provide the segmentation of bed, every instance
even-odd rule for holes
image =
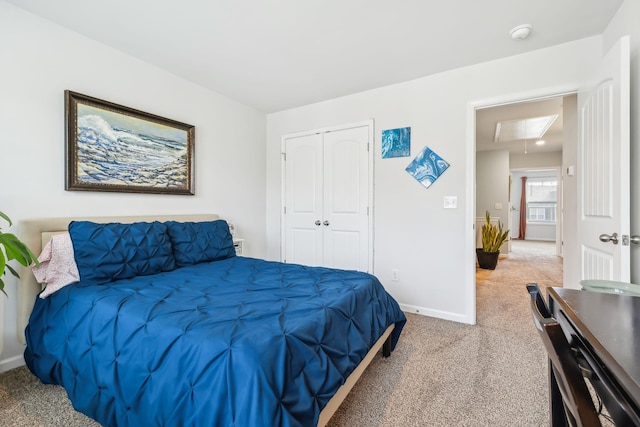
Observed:
[[[280,263],[235,255],[226,223],[214,215],[184,216],[53,219],[22,221],[19,228],[22,238],[36,254],[52,234],[70,231],[81,280],[59,289],[45,298],[37,297],[42,288],[28,270],[23,270],[19,314],[25,333],[27,366],[42,382],[63,385],[75,408],[106,426],[174,425],[187,426],[324,426],[369,363],[381,349],[387,356],[396,345],[406,319],[399,307],[374,276],[359,272]],[[118,254],[119,248],[104,250],[114,228],[120,237],[138,232],[136,253],[154,253],[142,262],[127,254],[124,268],[108,260],[107,252]],[[203,235],[222,242],[212,250],[192,241]],[[204,234],[200,231],[215,224],[217,233]],[[167,265],[168,250],[176,257]],[[167,250],[165,228],[170,242]]]

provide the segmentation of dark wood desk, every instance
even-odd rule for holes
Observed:
[[[615,401],[620,403],[625,411],[630,412],[635,420],[640,420],[640,297],[558,288],[548,288],[549,307],[553,317],[557,319],[572,346],[579,346],[592,357],[592,361],[601,372],[602,380],[618,392]],[[552,390],[555,384],[551,384],[551,399],[552,425],[556,425],[553,421],[553,415],[561,404],[557,391]],[[606,396],[602,399],[606,402]]]

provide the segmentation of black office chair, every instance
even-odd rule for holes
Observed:
[[[550,361],[550,381],[555,381],[561,395],[566,419],[569,426],[574,427],[602,427],[599,417],[588,389],[585,382],[577,359],[558,322],[551,315],[537,284],[528,284],[527,289],[531,298],[531,307],[534,323],[541,337]]]

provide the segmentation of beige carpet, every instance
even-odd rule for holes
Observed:
[[[562,279],[561,259],[555,256],[553,244],[533,242],[514,242],[512,253],[500,259],[496,270],[477,270],[477,325],[473,326],[410,314],[407,325],[396,350],[389,359],[377,359],[367,371],[332,420],[331,426],[513,426],[545,426],[549,425],[546,357],[541,342],[533,326],[525,283],[536,282],[543,286],[558,286]]]
[[[555,286],[561,283],[562,275],[561,262],[553,253],[552,245],[514,241],[512,254],[500,260],[496,271],[477,270],[477,325],[466,325],[408,313],[408,322],[396,350],[388,359],[376,358],[329,423],[330,427],[385,426],[490,426],[519,427],[548,425],[546,357],[532,323],[525,283],[536,282],[543,286]],[[72,409],[63,388],[43,385],[23,367],[0,374],[0,426],[92,426],[97,424]]]

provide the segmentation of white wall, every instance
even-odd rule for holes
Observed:
[[[476,211],[475,216],[478,218],[484,218],[488,210],[491,217],[497,217],[503,225],[505,229],[509,229],[509,152],[506,150],[476,152]],[[505,243],[501,248],[501,252],[505,253],[509,244]],[[496,205],[497,204],[502,207],[497,210]],[[511,233],[509,237],[514,237]]]
[[[279,259],[280,231],[280,150],[281,136],[288,133],[369,119],[375,119],[375,249],[374,271],[389,291],[406,308],[425,314],[468,322],[475,322],[475,237],[473,229],[475,218],[474,191],[475,169],[475,108],[554,94],[561,94],[576,91],[582,78],[582,71],[591,68],[601,55],[601,37],[593,37],[571,43],[422,78],[416,80],[273,114],[267,115],[267,254],[274,259]],[[426,144],[452,165],[428,190],[418,184],[403,169]],[[411,158],[381,159],[379,143],[381,130],[411,125],[412,131]],[[458,196],[458,209],[443,209],[443,196]],[[391,269],[399,269],[399,282],[391,282]]]
[[[0,149],[1,154],[0,173],[0,209],[16,221],[26,218],[78,215],[124,215],[216,212],[235,223],[237,236],[246,238],[246,254],[260,257],[265,255],[265,118],[264,114],[126,55],[62,28],[5,2],[0,1]],[[195,196],[151,195],[64,191],[64,89],[68,89],[147,112],[195,125]],[[6,289],[9,296],[4,302],[3,350],[0,354],[0,370],[20,362],[24,347],[16,339],[16,282],[10,276]]]
[[[558,151],[554,152],[548,152],[523,154],[510,154],[509,158],[510,170],[519,169],[553,168],[558,167],[562,164],[562,151]],[[563,143],[563,149],[565,144]]]
[[[637,20],[640,15],[640,2],[636,0],[625,0],[615,16],[603,33],[603,47],[606,52],[621,36],[630,35],[631,72],[630,77],[631,90],[630,109],[631,121],[630,138],[631,155],[630,159],[631,165],[631,235],[640,235],[640,169],[637,165],[640,165],[640,27]],[[631,245],[631,282],[640,284],[640,245]]]

